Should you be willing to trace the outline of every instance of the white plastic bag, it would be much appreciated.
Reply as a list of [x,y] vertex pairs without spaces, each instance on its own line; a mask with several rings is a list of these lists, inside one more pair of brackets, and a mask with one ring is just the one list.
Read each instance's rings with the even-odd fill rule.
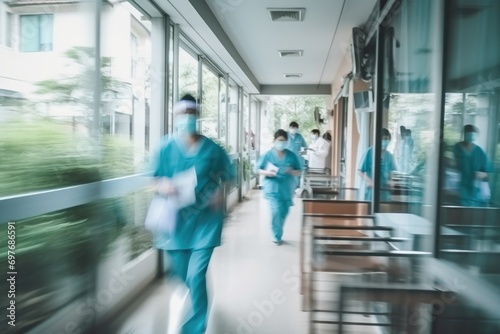
[[479,192],[479,199],[482,200],[487,201],[491,199],[491,192],[490,188],[489,183],[488,181],[481,181],[477,180],[475,185]]
[[175,228],[178,210],[178,207],[175,201],[170,198],[165,197],[161,196],[157,196],[152,199],[146,218],[145,223],[145,228],[151,232],[168,234],[172,234]]

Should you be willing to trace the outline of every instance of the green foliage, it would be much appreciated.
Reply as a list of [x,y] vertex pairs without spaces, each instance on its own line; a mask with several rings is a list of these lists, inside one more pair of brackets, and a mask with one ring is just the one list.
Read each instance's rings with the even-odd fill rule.
[[[45,102],[53,104],[62,104],[82,111],[84,116],[88,118],[87,126],[91,128],[91,118],[93,115],[95,96],[95,80],[96,76],[95,65],[95,52],[94,48],[84,47],[75,47],[65,51],[65,56],[68,60],[67,69],[67,73],[73,73],[73,75],[65,75],[55,79],[42,80],[36,83],[37,89],[35,93],[41,95]],[[126,89],[129,85],[113,79],[110,74],[112,63],[112,59],[108,57],[102,57],[100,63],[101,66],[99,75],[102,92],[112,92],[116,93]]]
[[[136,193],[118,199],[112,198],[42,215],[16,222],[16,268],[20,275],[19,288],[16,294],[16,303],[19,314],[26,314],[34,306],[38,317],[56,307],[59,302],[68,302],[56,297],[60,286],[59,282],[68,279],[77,283],[75,288],[82,288],[78,280],[91,274],[99,261],[127,225],[127,234],[140,241],[133,244],[135,254],[150,246],[145,231],[140,231],[134,225],[138,207],[134,201]],[[101,143],[94,143],[86,137],[73,133],[71,127],[62,122],[30,115],[21,115],[0,123],[0,197],[99,181],[105,178],[120,176],[134,171],[134,148],[127,142],[118,138],[108,137],[103,138]],[[7,224],[0,222],[0,259],[3,270],[7,260]],[[19,320],[19,327],[25,326],[28,321]],[[142,204],[142,211],[146,208],[145,199]],[[6,307],[2,300],[0,307]],[[75,289],[74,294],[81,293]]]
[[[295,121],[299,124],[301,134],[308,134],[313,129],[318,127],[314,119],[314,111],[315,107],[320,107],[320,109],[326,109],[326,98],[319,96],[303,97],[305,96],[293,96],[291,97],[283,98],[274,104],[274,123],[273,125],[274,131],[281,128],[287,130],[290,122]],[[322,134],[326,129],[320,129]]]
[[251,163],[249,158],[244,158],[243,161],[243,179],[244,181],[248,181],[250,179],[251,175]]

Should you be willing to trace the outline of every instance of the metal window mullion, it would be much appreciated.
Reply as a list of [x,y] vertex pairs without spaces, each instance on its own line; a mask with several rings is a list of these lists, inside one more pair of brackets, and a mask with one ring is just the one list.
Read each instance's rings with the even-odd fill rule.
[[438,180],[435,182],[427,183],[437,187],[435,194],[436,196],[434,203],[435,207],[433,220],[434,224],[434,236],[433,253],[434,257],[439,258],[440,254],[441,226],[441,204],[444,180],[444,173],[445,169],[444,158],[444,129],[446,94],[447,61],[446,57],[449,44],[447,37],[451,30],[450,23],[450,18],[451,14],[444,9],[449,7],[450,1],[446,0],[442,0],[434,2],[436,13],[436,17],[438,21],[438,28],[435,33],[436,39],[436,61],[439,68],[433,72],[442,74],[436,74],[436,116],[438,119],[438,131],[439,139],[437,147],[438,151],[437,153],[439,158],[437,162],[438,166],[436,174],[428,176]]
[[99,146],[98,153],[98,160],[101,161],[100,138],[100,120],[101,98],[101,93],[102,89],[101,84],[101,45],[101,21],[102,1],[95,1],[95,51],[94,68],[95,72],[94,81],[94,108],[93,133],[93,137],[96,142],[95,144]]
[[372,153],[373,153],[372,162],[373,160],[372,169],[372,180],[373,184],[372,189],[372,204],[371,213],[380,212],[380,200],[381,182],[380,178],[381,168],[381,143],[382,135],[381,131],[383,124],[383,98],[384,68],[384,58],[385,50],[384,35],[385,29],[380,25],[377,32],[376,49],[376,64],[375,87],[375,122],[374,141]]
[[[203,77],[202,73],[203,69],[203,65],[202,56],[198,55],[197,57],[198,65],[197,87],[198,103],[202,106],[200,107],[203,108],[203,90],[202,83]],[[203,109],[202,109],[200,111],[200,116],[203,115]]]
[[243,194],[242,192],[243,188],[243,155],[241,142],[242,130],[241,131],[242,125],[242,121],[243,105],[242,101],[243,99],[242,88],[236,84],[238,94],[237,101],[237,151],[239,158],[238,174],[239,184],[238,195],[238,199],[241,203]]
[[229,147],[229,132],[228,134],[229,128],[229,101],[229,75],[227,72],[224,77],[226,85],[225,86],[226,88],[225,97],[225,141],[226,147],[230,148]]
[[[170,42],[171,22],[170,17],[165,15],[163,18],[164,33],[163,37],[165,48],[163,53],[162,62],[162,75],[160,75],[164,89],[164,96],[162,100],[163,104],[162,113],[163,120],[161,122],[163,125],[163,129],[161,129],[161,135],[163,136],[169,133],[170,128],[169,115],[169,98],[170,86],[169,79],[171,75],[169,63],[170,59],[169,57],[170,51],[173,46]],[[151,136],[151,130],[150,132],[150,138]]]
[[248,108],[248,125],[247,123],[248,128],[248,132],[246,137],[247,141],[247,151],[248,155],[250,154],[251,150],[251,123],[252,107],[251,103],[253,102],[251,100],[252,94],[249,93],[248,96],[247,106]]
[[[178,24],[174,24],[173,27],[173,78],[172,82],[173,88],[173,103],[177,102],[179,99],[179,43],[179,33],[180,29]],[[173,130],[173,124],[172,127]]]
[[217,138],[220,142],[221,134],[221,110],[221,78],[222,78],[220,74],[216,77],[218,77],[218,89],[217,87],[218,95],[217,93],[218,102],[217,107],[218,105],[217,116]]
[[260,143],[261,133],[261,129],[262,123],[261,125],[262,113],[262,102],[259,100],[257,100],[256,109],[257,109],[256,126],[256,134],[255,132],[256,140],[256,158],[258,159],[260,155]]

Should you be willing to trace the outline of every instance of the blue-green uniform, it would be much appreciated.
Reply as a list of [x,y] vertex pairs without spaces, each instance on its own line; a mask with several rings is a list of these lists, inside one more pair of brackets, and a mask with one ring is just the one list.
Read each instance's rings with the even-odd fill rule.
[[[391,173],[397,169],[395,164],[393,155],[387,151],[383,151],[381,159],[381,167],[380,171],[381,175],[380,184],[381,189],[380,198],[381,201],[390,201],[391,197],[391,193],[389,189],[389,185],[388,183],[391,177]],[[373,157],[373,147],[370,147],[365,153],[360,166],[358,170],[366,174],[369,178],[373,179],[372,175]],[[371,200],[373,193],[373,189],[370,187],[366,187],[365,192],[365,200]]]
[[284,223],[290,207],[293,203],[294,190],[296,186],[295,181],[295,177],[286,173],[286,169],[290,168],[294,170],[301,170],[301,165],[296,154],[285,148],[283,158],[279,158],[275,149],[272,149],[261,156],[255,168],[265,170],[268,162],[278,167],[279,171],[275,177],[265,177],[263,181],[263,191],[266,199],[269,200],[272,216],[272,230],[275,241],[281,241]]
[[220,245],[224,214],[223,206],[214,204],[214,199],[222,193],[222,185],[235,177],[229,158],[223,149],[211,140],[201,135],[194,147],[189,150],[182,144],[182,140],[174,139],[168,140],[161,149],[154,174],[155,177],[171,177],[194,166],[197,177],[197,185],[195,189],[196,203],[180,210],[178,214],[174,230],[170,235],[156,234],[154,240],[155,247],[167,251],[172,260],[175,274],[185,282],[190,291],[192,302],[192,309],[182,329],[183,334],[196,334],[205,332],[208,307],[208,302],[205,276],[211,256],[213,248]]
[[462,143],[457,143],[454,147],[454,155],[457,167],[460,173],[460,187],[459,192],[461,205],[466,206],[486,206],[488,199],[483,197],[476,181],[476,172],[484,172],[488,173],[491,172],[491,167],[486,154],[480,147],[474,144],[471,150],[468,152]]
[[[289,131],[288,134],[288,139],[286,148],[296,154],[300,164],[301,164],[301,169],[303,168],[305,164],[305,160],[300,154],[301,148],[307,148],[308,146],[305,140],[301,134],[297,133],[293,136]],[[298,177],[295,177],[296,187],[299,187],[300,183],[300,176],[296,176]]]

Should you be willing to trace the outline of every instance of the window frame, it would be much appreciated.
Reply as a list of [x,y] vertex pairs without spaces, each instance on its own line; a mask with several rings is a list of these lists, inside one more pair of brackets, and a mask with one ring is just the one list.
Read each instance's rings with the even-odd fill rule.
[[[19,14],[19,52],[27,53],[38,52],[54,52],[54,14],[52,13],[46,14],[48,13],[39,14],[41,13],[33,13],[35,14],[29,13],[31,14]],[[38,45],[36,50],[25,50],[23,47],[23,17],[37,17],[38,21],[37,22],[38,41]],[[41,39],[42,32],[41,25],[41,16],[51,17],[51,27],[50,50],[44,50],[42,46]]]

